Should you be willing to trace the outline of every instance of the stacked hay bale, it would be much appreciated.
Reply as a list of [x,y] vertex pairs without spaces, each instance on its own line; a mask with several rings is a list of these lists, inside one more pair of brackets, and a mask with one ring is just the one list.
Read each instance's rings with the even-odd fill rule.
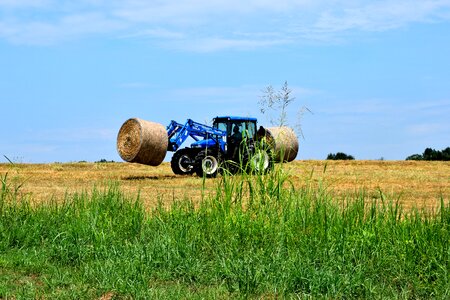
[[120,128],[117,139],[117,149],[119,154],[122,159],[128,162],[133,162],[153,166],[159,166],[163,161],[167,152],[168,142],[168,137],[166,129],[162,124],[151,122],[137,118],[130,118]]
[[277,162],[289,162],[293,161],[296,157],[298,153],[299,148],[299,144],[298,139],[293,129],[285,126],[279,127],[271,127],[267,128],[261,127],[258,132],[259,138],[265,138],[268,144],[270,145],[274,152],[274,160]]

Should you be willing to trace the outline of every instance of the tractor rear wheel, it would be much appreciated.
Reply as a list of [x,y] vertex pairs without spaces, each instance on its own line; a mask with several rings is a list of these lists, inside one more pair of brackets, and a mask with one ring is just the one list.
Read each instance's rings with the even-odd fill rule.
[[254,174],[266,174],[272,170],[274,161],[273,158],[273,151],[271,147],[267,144],[263,142],[260,142],[255,144],[253,151],[248,151],[246,159],[248,171]]
[[196,161],[195,166],[195,171],[198,176],[201,177],[205,176],[209,178],[216,177],[219,172],[220,167],[222,162],[221,161],[221,157],[220,152],[207,149],[209,150],[204,150],[200,151],[195,160]]
[[265,174],[269,172],[273,167],[273,162],[270,151],[267,150],[263,148],[259,148],[261,149],[256,149],[252,156],[250,157],[249,162],[249,166],[252,173],[261,174]]
[[185,149],[181,149],[174,153],[171,160],[171,167],[173,172],[178,175],[189,175],[194,173],[195,152],[192,151],[192,149],[186,148]]

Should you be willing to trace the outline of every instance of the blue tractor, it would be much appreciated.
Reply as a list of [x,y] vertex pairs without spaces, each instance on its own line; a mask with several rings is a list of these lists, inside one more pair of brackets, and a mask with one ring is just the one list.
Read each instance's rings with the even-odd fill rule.
[[[272,152],[269,146],[263,142],[262,136],[264,136],[262,127],[257,131],[257,118],[226,116],[214,118],[212,126],[205,125],[194,121],[189,118],[184,125],[172,120],[167,129],[169,141],[167,150],[174,152],[171,161],[171,168],[175,174],[186,175],[195,173],[199,176],[214,177],[222,170],[227,170],[232,173],[234,173],[245,168],[256,172],[265,173],[273,167]],[[196,141],[188,147],[184,148],[180,148],[189,136]]]

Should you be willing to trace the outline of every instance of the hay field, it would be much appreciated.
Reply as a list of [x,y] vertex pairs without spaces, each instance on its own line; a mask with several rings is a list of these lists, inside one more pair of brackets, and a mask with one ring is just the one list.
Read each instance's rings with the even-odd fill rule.
[[[201,202],[203,184],[205,184],[205,193],[214,192],[215,182],[220,179],[209,179],[205,181],[195,176],[181,176],[172,174],[169,162],[156,167],[128,163],[52,163],[48,164],[0,164],[0,174],[3,178],[8,173],[8,181],[20,187],[20,192],[26,194],[34,205],[53,199],[60,200],[68,193],[91,191],[94,186],[101,188],[111,182],[119,182],[121,189],[131,195],[140,192],[140,196],[146,207],[154,207],[159,199],[169,205],[174,199],[181,200],[186,197]],[[407,209],[414,207],[433,209],[437,207],[441,196],[447,203],[450,198],[450,162],[388,161],[309,161],[295,161],[284,165],[284,169],[289,175],[290,181],[294,186],[299,187],[309,184],[320,184],[327,187],[329,193],[336,195],[335,199],[339,200],[364,190],[368,199],[380,199],[380,190],[388,199],[397,200]]]

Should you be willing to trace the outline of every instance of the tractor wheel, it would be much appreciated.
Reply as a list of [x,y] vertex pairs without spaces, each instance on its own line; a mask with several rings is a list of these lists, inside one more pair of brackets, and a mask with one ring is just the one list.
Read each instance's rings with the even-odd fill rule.
[[178,175],[188,175],[193,174],[195,170],[194,169],[195,154],[191,149],[187,148],[184,148],[186,149],[177,150],[179,151],[175,152],[171,160],[171,167],[173,172]]
[[273,160],[271,154],[272,153],[268,150],[263,148],[255,149],[255,153],[250,157],[248,162],[250,169],[251,172],[257,174],[265,174],[269,172],[273,167]]
[[196,156],[195,171],[198,176],[201,177],[205,176],[209,178],[216,177],[219,172],[219,170],[221,163],[221,157],[220,152],[211,150],[203,150]]

